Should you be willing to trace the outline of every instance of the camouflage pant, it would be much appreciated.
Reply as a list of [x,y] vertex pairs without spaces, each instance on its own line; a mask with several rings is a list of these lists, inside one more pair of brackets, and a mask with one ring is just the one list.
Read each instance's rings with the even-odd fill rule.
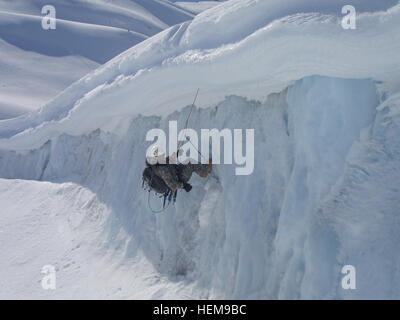
[[187,183],[190,179],[193,172],[197,173],[200,176],[205,176],[208,172],[210,168],[208,164],[192,164],[190,163],[185,165],[181,164],[158,164],[153,167],[154,173],[162,179],[165,180],[164,181],[171,190],[180,189],[184,189],[184,183]]
[[182,181],[186,183],[190,180],[192,173],[194,172],[200,176],[203,176],[207,174],[209,170],[209,165],[205,164],[192,164],[190,163],[185,165],[181,164],[178,165],[179,176]]

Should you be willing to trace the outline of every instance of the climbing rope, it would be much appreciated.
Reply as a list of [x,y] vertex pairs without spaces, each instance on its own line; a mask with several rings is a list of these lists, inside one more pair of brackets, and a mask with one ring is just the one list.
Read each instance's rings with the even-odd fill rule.
[[209,160],[207,159],[206,159],[196,147],[191,141],[190,139],[185,140],[188,141],[198,153],[201,157],[207,161]]
[[[184,137],[188,126],[189,119],[191,115],[199,92],[199,88],[198,88],[194,99],[190,109],[190,111],[185,123],[184,132],[183,130],[183,135]],[[181,139],[179,139],[177,149],[177,153],[178,155],[178,151],[181,145]]]
[[[185,123],[184,132],[183,130],[183,135],[184,137],[188,126],[190,116],[191,116],[195,103],[196,102],[199,91],[199,88],[198,88],[194,99],[190,109],[190,111]],[[202,158],[208,162],[208,159],[205,158],[198,149],[192,142],[191,140],[187,138],[186,141],[188,141],[198,153]],[[182,142],[183,142],[183,140],[179,140],[177,150],[177,154]]]
[[162,208],[158,210],[154,210],[151,205],[150,202],[150,195],[151,191],[149,189],[148,194],[148,198],[147,203],[148,201],[148,206],[152,213],[160,213],[166,210],[169,206],[171,201],[169,200],[167,205],[162,207]]
[[[183,135],[184,137],[188,126],[189,120],[196,102],[198,96],[199,90],[199,88],[198,88],[194,99],[190,109],[189,113],[185,122],[185,124],[183,132]],[[208,161],[194,145],[189,138],[185,140],[187,141],[191,144],[201,157],[207,161]],[[177,149],[177,156],[181,145],[181,143],[184,141],[180,139],[179,138]]]

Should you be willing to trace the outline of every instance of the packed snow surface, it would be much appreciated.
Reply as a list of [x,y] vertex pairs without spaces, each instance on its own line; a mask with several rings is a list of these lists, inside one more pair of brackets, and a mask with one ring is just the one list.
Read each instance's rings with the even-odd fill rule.
[[[0,121],[0,153],[1,221],[1,242],[5,249],[0,267],[8,277],[1,279],[1,296],[25,298],[95,297],[100,298],[286,298],[293,299],[400,298],[399,218],[400,202],[400,139],[400,5],[398,1],[276,1],[232,0],[200,13],[191,21],[169,28],[126,51],[71,86],[39,110],[15,119]],[[203,128],[252,128],[255,132],[255,166],[252,175],[236,177],[233,165],[215,165],[213,175],[206,179],[192,177],[193,190],[189,193],[179,192],[177,203],[158,216],[149,211],[147,193],[140,188],[145,151],[150,143],[145,141],[146,132],[153,128],[168,129],[168,120],[178,120],[178,128],[183,128],[196,88],[201,90],[188,126],[198,131]],[[61,288],[48,292],[40,288],[41,267],[45,264],[55,264]],[[357,10],[357,28],[347,31],[341,27],[342,6],[353,4]],[[344,290],[341,284],[345,264],[356,267],[357,290]],[[160,205],[156,198],[149,198],[153,206]]]

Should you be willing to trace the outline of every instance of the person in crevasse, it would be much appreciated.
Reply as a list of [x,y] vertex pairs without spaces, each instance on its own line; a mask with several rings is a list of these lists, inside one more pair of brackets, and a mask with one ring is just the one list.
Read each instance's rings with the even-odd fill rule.
[[[165,157],[165,152],[158,146],[154,146],[152,148],[146,157],[146,167],[151,169],[155,176],[161,178],[170,190],[175,193],[179,189],[184,189],[187,193],[193,188],[188,182],[191,177],[193,172],[204,178],[212,171],[212,162],[210,157],[208,164],[194,164],[189,162],[188,164],[177,164],[176,159],[176,151],[170,157]],[[180,155],[182,150],[179,150]]]

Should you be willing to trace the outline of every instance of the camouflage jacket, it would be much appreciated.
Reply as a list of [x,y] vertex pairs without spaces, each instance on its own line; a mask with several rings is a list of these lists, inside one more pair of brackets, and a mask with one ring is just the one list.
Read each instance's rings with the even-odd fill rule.
[[178,166],[173,164],[157,164],[152,167],[154,173],[164,181],[171,190],[180,189],[184,188],[183,187],[183,182],[179,179],[178,170]]

